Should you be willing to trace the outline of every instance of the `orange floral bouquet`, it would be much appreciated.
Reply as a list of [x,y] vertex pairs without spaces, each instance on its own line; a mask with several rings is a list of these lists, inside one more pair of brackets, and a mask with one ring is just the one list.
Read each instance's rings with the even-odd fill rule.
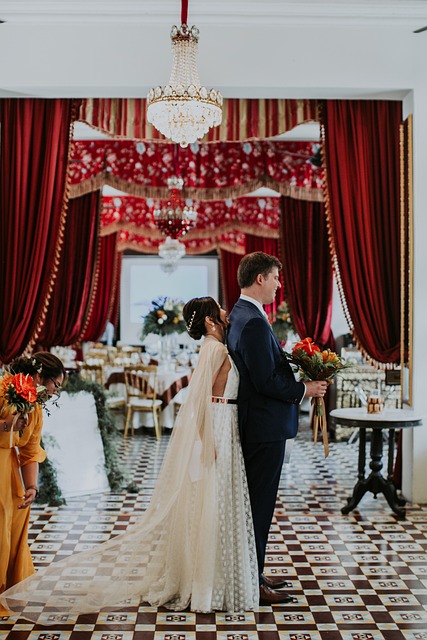
[[11,442],[13,437],[13,427],[20,415],[26,415],[33,411],[36,403],[44,404],[46,400],[46,387],[39,385],[37,387],[31,375],[22,373],[14,374],[6,370],[0,378],[0,398],[4,398],[6,402],[0,414],[9,414],[14,413],[15,417],[11,429]]
[[[297,366],[300,373],[300,379],[303,381],[313,381],[324,380],[332,383],[333,378],[342,370],[351,366],[345,364],[341,358],[334,352],[329,349],[323,351],[313,342],[312,338],[307,337],[300,341],[293,347],[292,352],[285,354],[289,362]],[[311,398],[314,405],[313,426],[314,442],[317,442],[318,430],[322,432],[325,454],[326,458],[329,453],[329,447],[328,440],[324,398]]]

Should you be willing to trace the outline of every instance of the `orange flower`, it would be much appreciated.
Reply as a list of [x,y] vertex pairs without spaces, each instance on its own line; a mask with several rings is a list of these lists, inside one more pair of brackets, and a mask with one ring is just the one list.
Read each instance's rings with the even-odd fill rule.
[[9,378],[8,382],[8,386],[11,385],[15,387],[16,393],[20,396],[25,400],[31,403],[35,403],[37,399],[37,390],[32,377],[28,374],[26,375],[19,373]]
[[307,337],[300,341],[293,347],[292,352],[296,352],[295,351],[300,349],[304,351],[309,355],[311,356],[312,355],[316,352],[320,352],[320,348],[313,342],[312,338]]

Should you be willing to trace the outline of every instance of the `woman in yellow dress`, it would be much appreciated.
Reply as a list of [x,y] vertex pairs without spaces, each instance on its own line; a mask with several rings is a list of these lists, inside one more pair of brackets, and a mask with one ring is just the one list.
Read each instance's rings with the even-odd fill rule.
[[[46,454],[40,445],[42,426],[42,406],[37,404],[32,412],[18,418],[9,412],[4,398],[0,398],[0,594],[35,572],[27,539],[30,511],[30,507],[37,495],[38,490],[37,483],[39,463],[44,461]],[[49,397],[59,393],[65,377],[65,370],[61,360],[49,352],[40,352],[29,358],[17,358],[6,368],[13,374],[23,373],[33,377],[35,385],[43,385]]]

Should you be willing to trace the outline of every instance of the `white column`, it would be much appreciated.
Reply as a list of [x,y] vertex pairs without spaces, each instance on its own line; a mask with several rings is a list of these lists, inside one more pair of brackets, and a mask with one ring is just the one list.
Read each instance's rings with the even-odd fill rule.
[[[423,415],[423,425],[404,432],[403,445],[403,479],[402,490],[405,497],[412,502],[427,503],[427,485],[426,480],[427,458],[427,367],[426,362],[427,344],[426,340],[427,314],[427,168],[427,117],[427,85],[416,88],[413,94],[414,168],[414,289],[413,293],[414,313],[413,356],[413,407],[416,413]],[[404,101],[404,107],[411,107]]]

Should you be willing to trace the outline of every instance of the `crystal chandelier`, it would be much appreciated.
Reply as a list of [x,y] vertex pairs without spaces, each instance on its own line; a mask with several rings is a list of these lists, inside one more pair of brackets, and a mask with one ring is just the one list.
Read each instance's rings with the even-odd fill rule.
[[178,240],[167,237],[165,241],[159,245],[158,249],[159,255],[163,260],[161,267],[164,272],[171,273],[177,268],[177,262],[186,254],[185,245]]
[[183,201],[181,197],[181,193],[184,183],[181,177],[174,176],[168,179],[168,188],[171,192],[170,198],[165,205],[159,208],[155,209],[153,213],[155,222],[162,234],[166,236],[166,240],[158,246],[159,255],[163,260],[161,267],[166,273],[171,273],[177,268],[177,262],[186,254],[185,245],[177,239],[184,236],[195,223],[197,219],[197,212],[193,207]]
[[196,57],[199,34],[198,28],[194,26],[188,28],[187,19],[188,0],[182,0],[181,21],[181,27],[173,26],[171,32],[173,63],[169,82],[165,87],[160,86],[150,89],[147,98],[147,119],[154,127],[168,138],[184,147],[203,137],[209,129],[221,124],[223,98],[219,91],[201,86],[196,63]]
[[176,239],[185,235],[194,225],[197,219],[197,212],[192,206],[188,206],[181,198],[181,193],[184,183],[182,178],[174,176],[168,179],[168,188],[171,192],[170,198],[165,205],[160,208],[155,209],[153,213],[155,222],[160,231],[166,236]]

